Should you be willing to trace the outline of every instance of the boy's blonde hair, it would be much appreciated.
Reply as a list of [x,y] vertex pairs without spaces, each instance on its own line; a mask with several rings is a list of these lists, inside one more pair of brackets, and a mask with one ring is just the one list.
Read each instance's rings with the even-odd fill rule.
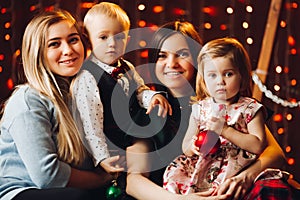
[[206,61],[212,59],[222,57],[228,58],[231,62],[233,66],[237,69],[241,76],[241,84],[239,94],[242,96],[251,97],[252,93],[251,65],[248,53],[243,46],[239,41],[233,38],[218,38],[220,39],[215,39],[205,44],[201,50],[198,57],[198,72],[196,84],[196,96],[191,99],[195,101],[201,100],[209,96],[204,80],[204,65]]
[[[101,3],[94,5],[86,14],[84,18],[84,26],[88,32],[90,32],[89,25],[94,20],[96,20],[98,15],[105,15],[110,18],[116,19],[123,27],[124,32],[125,31],[129,31],[130,27],[130,21],[128,16],[126,12],[118,5],[113,3],[107,2],[101,2]],[[101,23],[101,21],[98,22]]]

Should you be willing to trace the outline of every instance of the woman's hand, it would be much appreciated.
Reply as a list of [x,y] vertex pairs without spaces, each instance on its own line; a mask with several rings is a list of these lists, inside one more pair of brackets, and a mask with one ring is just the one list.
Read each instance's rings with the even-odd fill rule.
[[232,200],[237,200],[244,196],[246,196],[245,195],[253,185],[254,178],[251,177],[246,174],[242,173],[241,173],[238,175],[228,179],[218,187],[214,194],[219,195],[227,194],[228,195],[232,197]]
[[285,160],[284,158],[284,154],[282,150],[275,139],[270,131],[266,125],[265,127],[267,138],[267,142],[268,146],[264,151],[259,157],[257,161],[251,165],[246,169],[239,174],[232,178],[225,181],[217,190],[217,194],[231,194],[234,200],[244,196],[252,188],[255,179],[258,174],[267,168],[277,168],[282,166]]
[[152,111],[155,106],[159,106],[158,112],[158,116],[166,117],[167,114],[172,115],[172,108],[168,101],[163,95],[159,94],[155,94],[152,98],[151,100],[148,108],[146,114],[148,114]]
[[230,199],[230,195],[228,194],[223,194],[216,196],[212,196],[212,194],[214,190],[215,189],[213,189],[203,192],[194,193],[186,195],[179,195],[182,196],[177,199],[188,200],[225,200]]

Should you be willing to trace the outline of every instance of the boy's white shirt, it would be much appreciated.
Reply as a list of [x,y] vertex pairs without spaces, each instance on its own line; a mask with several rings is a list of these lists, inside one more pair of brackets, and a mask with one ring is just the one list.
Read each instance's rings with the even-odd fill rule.
[[[78,125],[79,129],[83,136],[85,146],[93,158],[94,166],[96,166],[104,159],[110,157],[106,141],[106,138],[103,131],[104,130],[103,123],[103,105],[101,101],[99,92],[96,81],[91,73],[83,69],[78,75],[77,79],[74,84],[73,89],[73,99],[72,107],[73,115]],[[95,108],[90,108],[92,104]]]
[[[147,86],[146,87],[143,80],[140,76],[136,71],[135,68],[129,61],[123,60],[128,66],[130,68],[130,72],[127,72],[132,74],[134,79],[137,84],[137,92],[138,90],[137,98],[140,106],[146,109],[148,108],[151,100],[154,95],[163,92],[150,90]],[[110,66],[104,63],[99,60],[92,54],[89,59],[93,62],[95,63],[105,71],[110,74],[111,74],[115,67]],[[127,78],[123,79],[122,77],[120,81],[120,79],[118,79],[118,83],[122,86],[123,90],[127,90],[125,91],[124,91],[128,96],[129,85]],[[125,88],[124,85],[124,81],[125,83]],[[128,86],[126,83],[128,82]]]
[[[82,133],[85,140],[85,145],[91,155],[93,156],[94,166],[96,166],[104,159],[110,157],[109,153],[104,132],[103,121],[103,105],[101,101],[98,84],[94,77],[91,73],[86,70],[81,70],[77,77],[73,87],[73,100],[72,105],[73,115],[75,119],[77,124],[81,125],[83,126],[79,128]],[[150,103],[152,97],[156,94],[162,92],[153,91],[144,85],[144,81],[138,74],[134,68],[134,66],[127,61],[125,61],[130,68],[133,74],[134,79],[137,83],[138,87],[138,91],[137,98],[139,103],[141,107],[147,109]],[[114,68],[114,67],[105,64],[100,61],[91,55],[90,59],[100,67],[108,73],[111,74]],[[128,91],[129,87],[129,83],[127,78],[125,78],[117,82],[121,85],[123,89]],[[94,108],[89,107],[93,104]],[[128,94],[125,90],[124,92]]]

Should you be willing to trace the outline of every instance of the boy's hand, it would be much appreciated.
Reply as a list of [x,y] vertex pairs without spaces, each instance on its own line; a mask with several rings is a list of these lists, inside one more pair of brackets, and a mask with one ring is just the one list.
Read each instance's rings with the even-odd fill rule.
[[172,108],[168,101],[167,100],[163,95],[159,94],[155,94],[152,98],[148,108],[146,114],[148,114],[152,111],[155,106],[159,106],[158,112],[158,116],[166,117],[167,114],[172,115]]
[[[122,162],[122,158],[121,156],[121,160],[119,155],[111,157],[110,157],[103,160],[100,164],[100,165],[107,173],[112,174],[124,171],[125,170],[123,166],[125,161],[124,162],[124,158]],[[117,164],[120,163],[122,164]]]

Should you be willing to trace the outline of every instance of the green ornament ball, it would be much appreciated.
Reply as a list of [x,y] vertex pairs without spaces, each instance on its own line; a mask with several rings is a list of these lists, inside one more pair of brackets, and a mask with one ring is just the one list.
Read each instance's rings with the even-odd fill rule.
[[121,194],[122,193],[121,188],[114,184],[113,185],[109,187],[106,191],[106,199],[109,200],[116,200]]

